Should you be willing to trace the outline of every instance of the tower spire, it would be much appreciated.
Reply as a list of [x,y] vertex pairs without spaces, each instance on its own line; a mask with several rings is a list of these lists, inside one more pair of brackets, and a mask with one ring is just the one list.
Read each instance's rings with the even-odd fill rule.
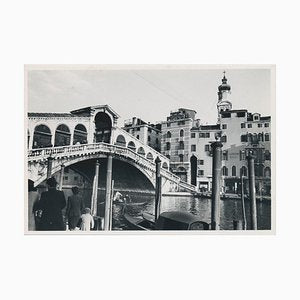
[[224,111],[230,110],[232,109],[232,105],[229,99],[230,98],[231,90],[231,86],[227,83],[226,72],[224,69],[223,74],[222,83],[218,88],[218,103],[217,105],[219,117],[220,119],[220,113]]

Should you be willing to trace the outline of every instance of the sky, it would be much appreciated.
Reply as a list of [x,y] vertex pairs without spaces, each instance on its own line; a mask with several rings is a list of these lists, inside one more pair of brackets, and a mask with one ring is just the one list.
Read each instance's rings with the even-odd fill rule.
[[[180,70],[176,69],[152,70],[134,68],[125,70],[97,70],[93,69],[79,70],[29,70],[28,75],[28,112],[68,112],[82,107],[106,104],[110,105],[120,116],[119,126],[123,125],[124,120],[129,119],[135,116],[152,123],[165,120],[171,111],[182,107],[197,110],[196,117],[200,119],[202,124],[214,124],[217,120],[217,92],[223,76],[224,69],[184,69]],[[246,109],[250,112],[258,112],[264,115],[271,115],[271,94],[270,69],[225,69],[228,82],[231,86],[231,101],[234,109]]]

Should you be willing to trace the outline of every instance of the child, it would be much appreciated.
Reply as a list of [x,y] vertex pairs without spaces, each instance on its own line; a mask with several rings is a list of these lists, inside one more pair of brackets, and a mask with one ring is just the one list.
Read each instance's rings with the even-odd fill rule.
[[81,216],[81,222],[80,229],[83,231],[90,231],[90,229],[94,227],[94,220],[91,214],[90,215],[91,210],[89,208],[85,208],[84,211],[84,212]]

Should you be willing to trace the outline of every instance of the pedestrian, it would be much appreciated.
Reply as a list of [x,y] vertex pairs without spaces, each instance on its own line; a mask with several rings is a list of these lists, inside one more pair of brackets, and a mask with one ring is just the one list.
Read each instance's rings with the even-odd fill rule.
[[113,201],[118,203],[119,202],[123,202],[123,200],[121,198],[123,195],[119,192],[117,190],[114,196]]
[[48,191],[42,193],[40,200],[38,204],[38,209],[42,210],[41,221],[41,226],[40,230],[48,231],[57,230],[65,230],[65,226],[63,220],[62,209],[64,209],[66,205],[65,197],[63,192],[56,190],[57,184],[56,178],[52,177],[47,179],[46,183],[48,187]]
[[84,212],[81,216],[81,221],[80,230],[85,231],[90,231],[94,226],[94,220],[91,214],[91,210],[89,208],[85,208],[84,211]]
[[73,195],[69,197],[68,198],[66,213],[66,217],[68,221],[69,230],[75,230],[77,224],[79,220],[83,210],[85,206],[82,198],[79,194],[79,188],[75,185],[72,189]]
[[35,218],[35,214],[37,210],[37,207],[39,198],[39,194],[37,190],[34,186],[34,182],[32,180],[28,180],[28,231],[33,231],[37,230],[37,225],[38,225]]

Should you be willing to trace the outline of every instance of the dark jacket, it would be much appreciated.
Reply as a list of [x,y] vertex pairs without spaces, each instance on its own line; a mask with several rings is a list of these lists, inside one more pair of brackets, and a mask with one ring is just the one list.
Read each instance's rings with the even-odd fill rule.
[[73,195],[68,198],[67,208],[66,210],[66,214],[68,217],[77,216],[81,216],[82,212],[83,209],[85,208],[83,200],[79,195]]
[[47,191],[42,193],[38,206],[42,210],[41,225],[41,230],[65,230],[62,213],[62,209],[66,206],[66,202],[64,194],[62,191],[59,191],[54,188],[51,188]]

